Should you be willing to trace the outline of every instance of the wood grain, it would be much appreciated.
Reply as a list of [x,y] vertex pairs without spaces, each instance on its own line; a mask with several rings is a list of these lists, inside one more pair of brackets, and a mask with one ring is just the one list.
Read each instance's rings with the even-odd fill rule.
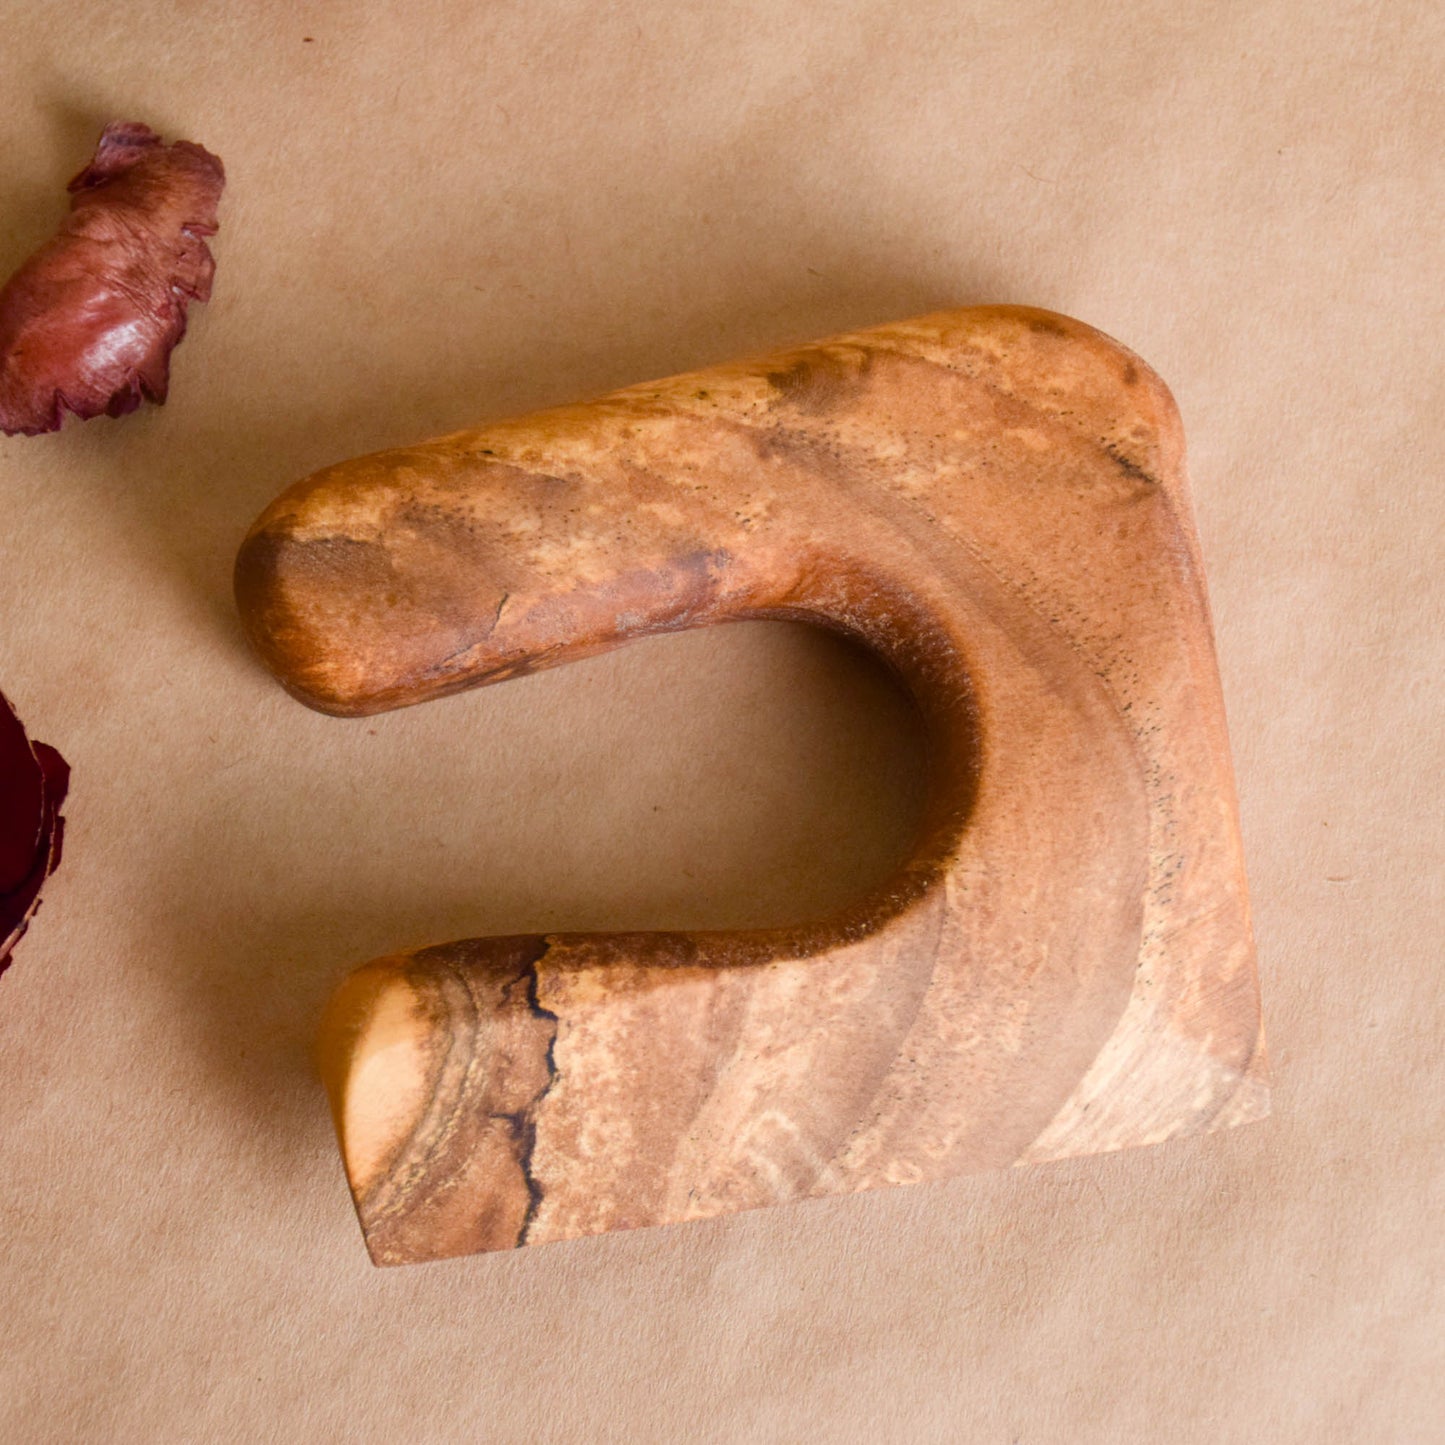
[[893,666],[921,708],[930,750],[930,799],[915,853],[885,888],[808,927],[712,933],[565,934],[458,942],[370,963],[341,987],[322,1026],[321,1060],[352,1190],[372,1259],[385,1265],[511,1247],[1164,1140],[1262,1116],[1268,1104],[1256,979],[1227,740],[1176,409],[1164,385],[1133,353],[1077,321],[1016,307],[938,313],[331,467],[286,492],[257,521],[237,558],[237,598],[252,643],[286,687],[309,706],[347,716],[394,708],[574,660],[648,634],[761,616],[808,620],[860,639]]

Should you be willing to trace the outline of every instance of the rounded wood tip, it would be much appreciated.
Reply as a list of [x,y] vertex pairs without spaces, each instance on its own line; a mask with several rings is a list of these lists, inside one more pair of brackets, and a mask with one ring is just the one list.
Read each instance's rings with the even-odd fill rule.
[[329,1002],[319,1033],[317,1063],[328,1094],[350,1188],[358,1207],[414,1132],[432,1091],[428,1065],[431,1030],[424,1004],[400,963],[383,960],[355,971],[340,987]]

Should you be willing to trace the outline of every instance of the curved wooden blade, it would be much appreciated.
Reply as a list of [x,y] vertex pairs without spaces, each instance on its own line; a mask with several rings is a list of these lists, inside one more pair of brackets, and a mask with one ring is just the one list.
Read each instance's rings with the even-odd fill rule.
[[649,633],[765,616],[807,619],[858,637],[893,665],[922,709],[932,756],[931,801],[917,851],[888,888],[808,928],[684,934],[565,935],[458,942],[368,964],[340,989],[323,1024],[322,1059],[353,1194],[373,1259],[399,1263],[644,1225],[1159,1140],[1259,1116],[1267,1106],[1253,955],[1226,736],[1174,404],[1140,359],[1077,321],[1017,307],[942,313],[678,378],[331,468],[290,489],[257,522],[238,556],[236,593],[253,644],[288,689],[311,706],[343,715],[390,709],[585,656]]

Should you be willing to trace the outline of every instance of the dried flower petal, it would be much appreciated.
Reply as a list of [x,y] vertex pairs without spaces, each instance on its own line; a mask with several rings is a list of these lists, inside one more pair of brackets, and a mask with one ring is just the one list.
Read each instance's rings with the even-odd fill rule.
[[145,125],[119,122],[106,126],[91,162],[71,181],[72,207],[56,236],[30,257],[0,291],[0,432],[31,434],[57,430],[67,410],[84,419],[103,414],[118,416],[135,409],[143,398],[163,403],[168,389],[170,352],[185,334],[188,303],[209,299],[215,264],[205,238],[215,233],[224,173],[220,160],[192,142],[165,143]]
[[9,966],[11,953],[39,908],[41,885],[60,862],[64,825],[59,812],[68,788],[69,768],[59,753],[47,744],[32,743],[4,695],[0,693],[0,975]]

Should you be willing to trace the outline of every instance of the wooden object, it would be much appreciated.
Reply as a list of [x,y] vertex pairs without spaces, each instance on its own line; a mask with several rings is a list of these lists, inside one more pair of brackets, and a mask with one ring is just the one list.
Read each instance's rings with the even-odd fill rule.
[[341,986],[322,1025],[321,1059],[350,1183],[372,1259],[399,1263],[568,1238],[1162,1140],[1257,1118],[1268,1110],[1256,982],[1227,741],[1176,410],[1164,385],[1136,356],[1077,321],[1018,307],[938,313],[332,467],[289,490],[258,519],[237,560],[237,597],[253,644],[293,695],[324,711],[351,716],[401,706],[586,656],[647,634],[760,616],[802,619],[858,637],[890,662],[918,702],[930,740],[931,800],[915,854],[882,891],[813,926],[771,930],[493,938],[447,944],[370,963]]

